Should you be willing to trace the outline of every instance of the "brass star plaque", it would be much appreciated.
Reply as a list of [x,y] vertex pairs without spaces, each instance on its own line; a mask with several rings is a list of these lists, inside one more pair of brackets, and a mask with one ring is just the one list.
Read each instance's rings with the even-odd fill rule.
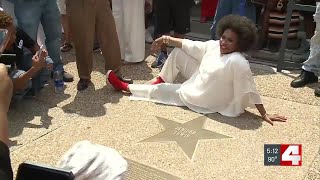
[[141,141],[142,142],[152,142],[171,141],[175,141],[178,145],[188,157],[190,159],[192,159],[195,150],[199,140],[204,139],[216,139],[231,138],[231,137],[214,132],[202,128],[206,119],[205,115],[197,118],[183,124],[179,123],[160,117],[156,117],[166,130],[156,135]]

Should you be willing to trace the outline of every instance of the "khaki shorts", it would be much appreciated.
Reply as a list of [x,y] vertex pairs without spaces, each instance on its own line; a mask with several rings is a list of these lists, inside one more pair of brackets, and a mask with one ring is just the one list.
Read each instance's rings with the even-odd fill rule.
[[[30,79],[27,84],[27,87],[23,90],[17,91],[13,94],[12,98],[12,102],[10,103],[14,103],[20,101],[28,92],[32,87],[32,82]],[[12,80],[14,80],[18,78],[26,72],[22,70],[20,70],[15,69],[11,71],[9,75]]]
[[65,0],[57,0],[57,4],[60,12],[60,14],[65,15],[66,13],[66,5]]

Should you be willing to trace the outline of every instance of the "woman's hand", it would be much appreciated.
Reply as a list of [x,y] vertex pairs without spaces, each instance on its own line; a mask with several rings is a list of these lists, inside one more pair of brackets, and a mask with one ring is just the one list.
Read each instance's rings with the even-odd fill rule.
[[160,37],[158,38],[152,43],[151,47],[151,51],[155,53],[160,51],[161,49],[162,44],[164,43],[163,38],[164,37]]
[[267,115],[263,117],[263,120],[267,122],[273,126],[273,121],[285,122],[287,121],[287,117],[283,116],[281,116],[277,114],[269,115],[271,114],[265,114]]

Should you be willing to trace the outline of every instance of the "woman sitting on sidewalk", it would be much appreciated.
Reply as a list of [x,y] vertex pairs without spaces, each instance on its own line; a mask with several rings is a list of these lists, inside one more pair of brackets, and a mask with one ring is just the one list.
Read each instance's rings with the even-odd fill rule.
[[[152,50],[159,50],[163,43],[177,48],[172,51],[155,82],[150,85],[142,85],[128,84],[120,81],[112,71],[108,71],[108,82],[117,90],[127,91],[132,93],[131,99],[136,100],[142,100],[178,106],[186,106],[196,112],[205,114],[218,112],[223,115],[231,117],[235,117],[243,113],[246,107],[256,107],[264,120],[273,125],[273,121],[286,121],[286,117],[277,115],[273,115],[267,114],[255,85],[251,70],[248,62],[243,55],[242,52],[248,51],[255,43],[257,37],[255,24],[247,18],[236,15],[230,15],[223,18],[219,23],[217,30],[217,34],[221,39],[218,41],[211,40],[206,42],[193,41],[186,39],[180,39],[167,36],[163,36],[155,41],[152,46]],[[181,84],[172,84],[179,72],[188,80]]]

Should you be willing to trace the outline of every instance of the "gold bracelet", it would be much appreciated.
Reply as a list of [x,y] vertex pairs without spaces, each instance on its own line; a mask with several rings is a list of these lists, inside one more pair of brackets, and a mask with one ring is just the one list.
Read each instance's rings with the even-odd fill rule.
[[171,40],[170,36],[167,36],[167,43],[166,43],[168,47],[170,44],[170,40]]
[[164,44],[166,44],[165,35],[163,35],[162,38]]
[[170,37],[171,36],[164,36],[166,35],[162,36],[163,38],[163,43],[167,45],[169,45]]

